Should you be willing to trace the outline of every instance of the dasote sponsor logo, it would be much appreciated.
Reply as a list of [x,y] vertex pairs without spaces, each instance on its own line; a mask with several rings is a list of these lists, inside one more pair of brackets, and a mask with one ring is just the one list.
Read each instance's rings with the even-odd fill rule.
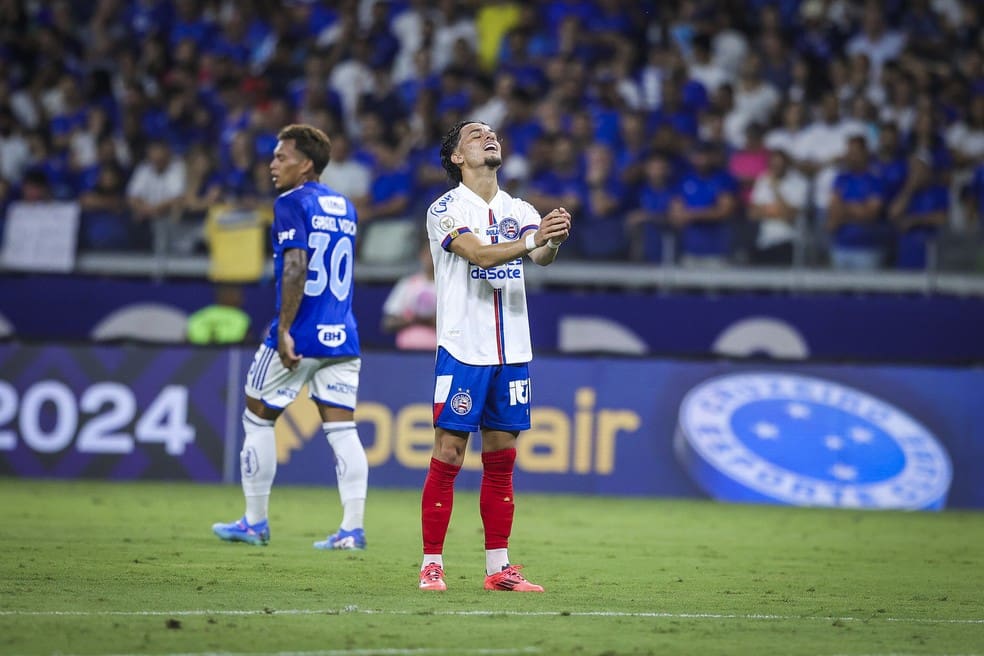
[[948,455],[932,433],[901,409],[857,389],[819,378],[788,374],[752,373],[723,376],[706,381],[690,391],[681,404],[676,447],[689,471],[711,496],[728,500],[768,500],[795,505],[916,509],[942,509],[953,473]]
[[339,216],[345,216],[347,213],[347,205],[345,199],[341,196],[319,196],[318,199],[319,204],[323,211],[327,214]]

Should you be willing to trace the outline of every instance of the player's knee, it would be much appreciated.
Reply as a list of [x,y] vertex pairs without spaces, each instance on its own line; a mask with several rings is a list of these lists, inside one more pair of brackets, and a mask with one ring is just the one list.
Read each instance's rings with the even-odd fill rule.
[[439,460],[448,464],[459,466],[463,463],[467,442],[463,441],[459,442],[455,440],[438,440],[435,445],[434,453],[434,457]]

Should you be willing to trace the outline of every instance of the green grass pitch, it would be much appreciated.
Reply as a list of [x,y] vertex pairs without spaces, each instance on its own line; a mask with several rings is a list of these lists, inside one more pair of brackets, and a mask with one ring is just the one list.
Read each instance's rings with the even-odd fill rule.
[[283,656],[451,655],[796,654],[825,655],[984,654],[984,514],[967,512],[917,513],[828,510],[718,504],[713,502],[519,494],[510,554],[530,579],[547,587],[544,595],[483,591],[484,557],[476,494],[458,493],[445,554],[449,590],[441,594],[416,590],[419,553],[419,492],[371,489],[367,512],[368,551],[321,553],[310,544],[337,526],[339,512],[335,488],[276,487],[271,502],[272,542],[267,548],[223,543],[211,535],[210,524],[239,517],[243,505],[238,487],[166,483],[55,482],[0,479],[0,654],[277,654]]

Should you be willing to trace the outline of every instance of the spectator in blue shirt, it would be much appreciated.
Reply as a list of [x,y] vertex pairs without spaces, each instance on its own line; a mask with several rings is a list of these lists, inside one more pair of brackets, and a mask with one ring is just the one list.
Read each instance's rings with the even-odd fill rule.
[[371,64],[374,69],[382,68],[391,69],[398,53],[400,48],[399,41],[392,31],[391,24],[390,2],[382,1],[377,1],[370,7],[370,21],[363,38],[372,44]]
[[975,217],[978,223],[977,229],[981,232],[984,232],[984,163],[980,163],[974,170],[971,180],[967,186],[963,196],[965,205],[967,208],[969,217]]
[[627,187],[635,187],[643,181],[647,161],[650,150],[645,125],[644,113],[636,111],[626,111],[621,117],[619,124],[618,144],[614,152],[616,169],[621,180]]
[[373,179],[370,185],[369,202],[365,210],[359,217],[361,225],[379,219],[404,218],[409,213],[411,201],[410,194],[413,187],[413,174],[400,149],[381,143],[376,149],[377,164],[373,172]]
[[897,125],[893,122],[886,122],[880,125],[878,133],[878,149],[872,165],[872,170],[881,181],[883,200],[886,206],[890,205],[896,196],[905,184],[908,173],[908,165],[905,152],[901,147],[901,139]]
[[623,211],[627,194],[617,177],[611,147],[603,141],[596,141],[587,147],[585,169],[583,182],[586,192],[584,196],[584,206],[580,214],[579,230],[576,245],[580,255],[588,259],[614,260],[624,258],[627,248]]
[[230,7],[230,11],[226,13],[220,30],[207,43],[203,44],[204,49],[220,57],[225,57],[240,66],[248,65],[252,54],[251,43],[247,29],[246,17],[243,13],[243,9]]
[[666,154],[660,151],[651,151],[644,161],[644,179],[639,188],[635,207],[630,209],[626,219],[626,227],[633,250],[630,255],[635,259],[640,259],[651,262],[662,262],[667,255],[663,248],[664,236],[669,228],[669,212],[674,192],[671,175],[670,161]]
[[377,66],[372,70],[373,84],[371,90],[359,96],[358,105],[359,111],[376,113],[387,123],[393,125],[405,120],[409,113],[409,107],[404,104],[403,99],[392,82],[389,68],[385,66]]
[[79,247],[84,250],[129,250],[140,245],[133,234],[124,196],[125,186],[124,172],[112,162],[98,165],[98,174],[92,186],[83,192],[79,198],[80,212]]
[[180,41],[187,38],[193,40],[200,49],[207,47],[213,40],[216,30],[215,24],[204,15],[203,6],[196,0],[175,0],[176,15],[169,33],[169,40],[171,48],[175,48]]
[[249,195],[253,185],[252,178],[252,167],[256,157],[251,138],[251,133],[244,131],[236,134],[231,144],[229,161],[220,170],[220,178],[224,197],[228,199],[237,199]]
[[671,78],[664,83],[662,90],[662,95],[660,108],[651,114],[648,129],[651,133],[662,125],[669,125],[676,132],[691,138],[696,138],[698,133],[698,124],[696,108],[686,105],[684,101],[682,87],[688,82],[682,69],[674,72]]
[[572,138],[564,133],[553,137],[550,146],[550,167],[534,171],[530,179],[527,191],[527,199],[541,214],[545,214],[555,207],[564,207],[574,216],[579,216],[584,204],[587,191],[584,184],[580,160]]
[[898,232],[896,247],[896,264],[899,269],[924,269],[927,265],[928,249],[933,242],[940,228],[947,224],[949,209],[949,195],[947,187],[940,183],[933,171],[929,154],[922,153],[911,157],[909,165],[909,174],[903,187],[889,208],[889,217],[894,223]]
[[714,154],[709,144],[699,142],[691,153],[691,163],[693,170],[682,176],[675,190],[670,209],[670,221],[679,231],[680,264],[698,266],[721,266],[727,262],[730,249],[731,225],[737,211],[737,200],[734,180],[714,168]]
[[509,147],[511,151],[525,156],[534,140],[542,134],[543,128],[532,111],[532,96],[524,89],[517,87],[512,91],[507,104],[507,119],[501,131],[500,139]]
[[834,180],[827,216],[827,228],[833,237],[830,252],[832,266],[838,269],[873,270],[881,265],[884,258],[885,230],[883,193],[881,181],[869,168],[869,157],[865,136],[855,135],[848,138],[845,165]]

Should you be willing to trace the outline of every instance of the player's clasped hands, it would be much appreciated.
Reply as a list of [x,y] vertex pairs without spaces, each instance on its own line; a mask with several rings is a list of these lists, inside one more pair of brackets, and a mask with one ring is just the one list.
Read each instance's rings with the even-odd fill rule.
[[539,230],[541,235],[552,241],[556,244],[560,244],[569,238],[572,218],[570,214],[564,207],[553,209],[544,216],[541,222]]

